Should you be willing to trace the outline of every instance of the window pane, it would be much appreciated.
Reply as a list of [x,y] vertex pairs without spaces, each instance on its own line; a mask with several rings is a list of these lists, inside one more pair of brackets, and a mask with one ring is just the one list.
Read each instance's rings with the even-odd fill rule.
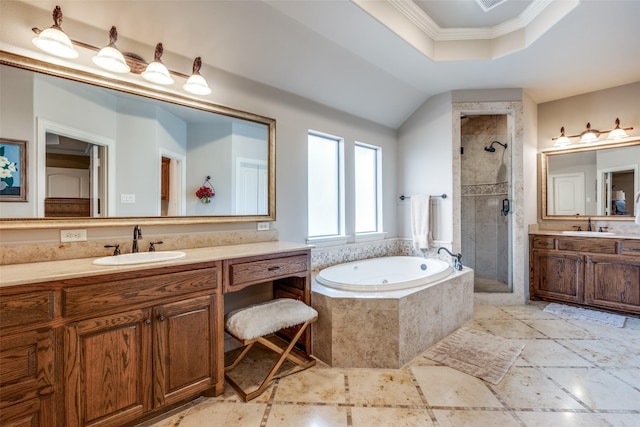
[[340,173],[339,140],[314,134],[309,134],[308,139],[308,217],[309,237],[340,235],[340,192],[339,179]]
[[360,145],[355,145],[355,193],[356,233],[374,232],[378,231],[378,148]]

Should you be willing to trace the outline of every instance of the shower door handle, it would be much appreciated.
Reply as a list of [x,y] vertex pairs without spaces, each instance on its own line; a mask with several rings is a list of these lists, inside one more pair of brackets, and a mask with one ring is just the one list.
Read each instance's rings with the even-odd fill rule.
[[505,198],[504,200],[503,198],[502,205],[501,216],[506,216],[509,214],[510,210],[510,203],[509,199]]

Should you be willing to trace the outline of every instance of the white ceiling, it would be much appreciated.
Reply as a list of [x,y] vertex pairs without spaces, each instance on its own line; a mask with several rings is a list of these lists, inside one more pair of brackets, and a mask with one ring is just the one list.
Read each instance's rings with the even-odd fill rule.
[[[446,91],[463,89],[523,88],[534,101],[539,103],[633,82],[640,81],[640,0],[582,0],[556,23],[541,12],[536,29],[526,28],[522,36],[524,48],[490,59],[459,60],[455,61],[433,60],[418,45],[430,42],[417,26],[391,16],[389,21],[366,12],[365,8],[411,3],[409,0],[272,0],[258,1],[184,0],[164,1],[142,0],[116,1],[47,0],[29,2],[45,9],[61,6],[66,20],[77,20],[105,30],[116,24],[121,38],[135,39],[151,45],[162,40],[165,50],[191,58],[201,55],[205,64],[269,85],[396,129],[429,97]],[[416,1],[410,6],[417,6],[442,27],[492,27],[521,14],[532,1],[510,0],[485,14],[473,0]],[[545,19],[550,20],[542,31],[539,24]],[[49,23],[32,23],[42,28]]]

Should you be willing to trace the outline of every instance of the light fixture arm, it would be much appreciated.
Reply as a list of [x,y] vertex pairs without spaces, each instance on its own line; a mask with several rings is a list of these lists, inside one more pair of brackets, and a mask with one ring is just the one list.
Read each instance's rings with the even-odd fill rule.
[[162,62],[161,59],[161,57],[163,53],[163,47],[162,43],[157,43],[154,54],[154,61],[157,62]]
[[112,26],[109,32],[109,46],[115,46],[118,36],[117,30],[115,26]]
[[201,57],[196,57],[194,60],[192,71],[192,74],[199,74],[202,64]]
[[56,6],[53,11],[52,15],[54,23],[54,27],[59,28],[60,30],[63,19],[63,14],[61,10],[60,6]]

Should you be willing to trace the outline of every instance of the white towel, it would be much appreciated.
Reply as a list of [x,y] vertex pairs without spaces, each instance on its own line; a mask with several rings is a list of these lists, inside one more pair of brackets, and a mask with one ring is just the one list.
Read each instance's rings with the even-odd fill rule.
[[429,249],[429,217],[430,199],[429,195],[411,195],[411,221],[413,244],[416,249]]
[[640,225],[640,192],[639,192],[635,195],[634,200],[635,220],[636,224]]

